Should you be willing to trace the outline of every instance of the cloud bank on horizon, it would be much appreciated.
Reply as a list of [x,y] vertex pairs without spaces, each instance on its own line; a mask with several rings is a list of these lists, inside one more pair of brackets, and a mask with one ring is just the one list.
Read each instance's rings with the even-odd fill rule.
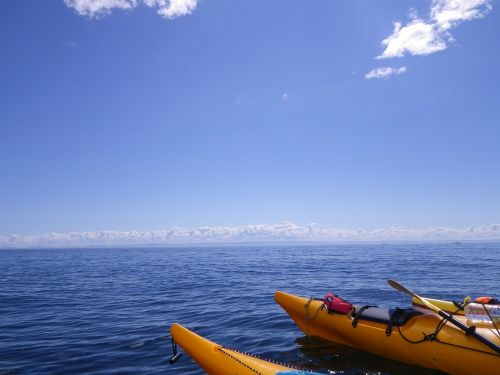
[[[425,18],[419,17],[415,9],[410,9],[410,22],[403,26],[401,22],[395,22],[393,33],[381,42],[382,46],[385,48],[381,55],[377,56],[376,59],[381,60],[393,58],[399,58],[410,55],[411,56],[427,55],[446,50],[455,40],[450,31],[465,21],[469,21],[485,17],[492,10],[491,0],[432,0],[429,15]],[[392,74],[397,74],[398,70],[406,67],[398,68],[382,67],[373,70],[364,77],[368,79],[386,77]],[[383,75],[374,75],[370,73],[378,70],[383,70],[390,73]]]
[[351,242],[386,241],[446,241],[469,240],[500,240],[500,224],[496,224],[460,229],[437,227],[421,229],[410,229],[397,227],[377,230],[323,228],[315,224],[303,226],[288,222],[278,224],[266,225],[252,225],[233,227],[222,226],[189,228],[183,227],[173,227],[167,230],[137,231],[111,231],[83,232],[62,234],[56,233],[37,235],[14,235],[0,236],[0,248],[53,247],[76,246],[99,246],[144,245],[191,244],[222,243],[268,242]]
[[148,7],[156,9],[158,14],[162,17],[169,19],[191,14],[196,8],[198,0],[64,0],[66,6],[75,10],[80,15],[92,18],[97,18],[109,14],[114,10],[130,10],[135,8],[142,4]]

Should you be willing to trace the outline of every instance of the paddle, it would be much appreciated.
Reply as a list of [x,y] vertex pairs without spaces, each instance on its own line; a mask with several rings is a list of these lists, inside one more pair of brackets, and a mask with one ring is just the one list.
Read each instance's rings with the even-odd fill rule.
[[464,331],[468,335],[470,335],[497,352],[500,353],[500,346],[491,341],[487,338],[481,335],[475,331],[475,327],[470,327],[464,324],[456,319],[452,316],[431,303],[424,298],[416,294],[404,286],[397,282],[389,279],[388,284],[392,287],[417,299],[430,309],[434,311],[439,315],[447,320],[451,323]]

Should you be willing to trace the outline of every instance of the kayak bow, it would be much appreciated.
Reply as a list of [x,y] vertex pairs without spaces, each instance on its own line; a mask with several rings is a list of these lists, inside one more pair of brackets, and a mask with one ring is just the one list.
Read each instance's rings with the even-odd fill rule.
[[210,341],[200,336],[178,324],[172,324],[170,331],[173,340],[183,348],[208,374],[219,375],[307,375],[321,374],[308,371],[303,371],[292,367],[266,360],[228,348]]

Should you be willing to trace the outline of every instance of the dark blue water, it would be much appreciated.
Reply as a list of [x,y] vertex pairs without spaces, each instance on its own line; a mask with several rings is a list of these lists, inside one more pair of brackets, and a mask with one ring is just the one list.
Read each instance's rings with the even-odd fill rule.
[[0,374],[202,374],[186,354],[173,368],[168,363],[171,347],[168,331],[172,322],[178,322],[219,343],[266,357],[326,373],[366,374],[379,373],[392,374],[433,373],[341,346],[306,338],[294,325],[288,316],[274,301],[273,291],[282,290],[302,295],[320,297],[332,290],[354,303],[372,303],[388,307],[408,305],[410,299],[386,285],[386,279],[393,278],[429,297],[462,299],[466,295],[498,295],[500,254],[500,244],[473,243],[469,244],[341,245],[327,246],[225,246],[164,248],[0,250]]

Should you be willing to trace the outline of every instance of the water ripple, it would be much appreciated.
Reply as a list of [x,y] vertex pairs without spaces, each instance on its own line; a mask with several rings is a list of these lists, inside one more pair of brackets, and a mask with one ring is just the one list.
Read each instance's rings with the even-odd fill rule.
[[402,364],[339,345],[305,337],[274,301],[273,291],[282,290],[307,296],[320,296],[331,290],[356,304],[372,303],[388,307],[409,304],[408,298],[387,286],[386,278],[396,278],[416,291],[432,297],[460,299],[467,295],[496,295],[499,276],[500,244],[470,243],[464,244],[439,244],[299,246],[241,246],[122,249],[0,250],[0,375],[35,374],[158,374],[203,374],[187,355],[172,368],[168,363],[171,347],[168,329],[173,322],[179,322],[220,343],[272,359],[330,374],[430,374],[434,372]]

